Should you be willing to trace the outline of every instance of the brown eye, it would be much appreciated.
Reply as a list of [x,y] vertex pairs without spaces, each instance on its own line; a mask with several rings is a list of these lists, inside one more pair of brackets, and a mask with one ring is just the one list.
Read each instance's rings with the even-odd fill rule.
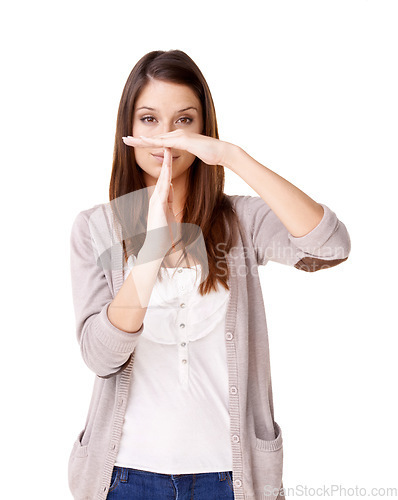
[[145,120],[148,119],[154,119],[154,117],[150,116],[146,116],[142,118],[139,120],[145,123],[152,123],[152,121],[149,122]]
[[183,117],[179,119],[182,120],[189,120],[189,122],[185,122],[185,124],[189,124],[192,123],[193,120],[191,118],[187,117]]

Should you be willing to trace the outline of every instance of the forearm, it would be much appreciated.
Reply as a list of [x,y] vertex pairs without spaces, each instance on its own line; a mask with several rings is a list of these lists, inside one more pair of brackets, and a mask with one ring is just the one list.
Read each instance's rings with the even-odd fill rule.
[[140,328],[143,322],[147,309],[152,291],[157,278],[157,275],[163,259],[163,255],[153,258],[153,248],[148,246],[150,244],[145,242],[138,254],[133,267],[108,309],[108,317],[111,323],[118,328],[129,333],[136,333]]
[[273,211],[292,235],[296,237],[304,236],[317,226],[323,217],[323,207],[298,188],[279,175],[258,162],[254,159],[240,147],[233,144],[227,143],[228,145],[225,149],[225,154],[223,162],[223,166],[234,172],[242,178],[248,185],[254,189]]

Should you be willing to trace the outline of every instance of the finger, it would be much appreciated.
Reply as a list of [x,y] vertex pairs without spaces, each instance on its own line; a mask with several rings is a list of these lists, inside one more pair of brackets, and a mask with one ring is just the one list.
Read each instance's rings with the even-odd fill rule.
[[[136,141],[142,141],[140,142],[135,142],[135,144],[142,144],[144,148],[149,146],[166,147],[178,147],[176,142],[177,138],[175,136],[169,135],[172,133],[168,133],[168,134],[152,136],[153,137],[141,136],[135,137],[127,136],[127,139],[132,139]],[[173,132],[178,132],[177,130]]]
[[170,187],[169,191],[168,202],[170,209],[172,210],[174,198],[174,190],[173,185],[174,184],[170,183]]
[[135,146],[138,145],[129,139],[131,138],[126,137],[122,137],[122,139],[125,145],[130,146]]
[[167,164],[169,168],[168,171],[168,180],[169,184],[171,184],[172,176],[172,155],[171,148],[166,147],[165,149],[164,147],[164,152],[165,158],[167,154]]
[[162,147],[171,146],[171,142],[166,139],[168,138],[153,137],[149,137],[139,136],[139,140],[141,140],[143,145],[147,145],[148,147],[152,147],[156,145],[158,147]]
[[165,162],[165,158],[164,157],[161,167],[160,173],[157,181],[155,185],[155,189],[158,194],[158,196],[164,196],[164,187],[166,172],[164,171],[168,168]]
[[170,180],[171,162],[171,152],[164,149],[164,157],[161,170],[158,181],[159,183],[159,193],[162,200],[167,200],[168,196],[170,183],[171,179]]
[[144,138],[138,137],[129,136],[125,137],[122,137],[123,142],[127,145],[130,146],[147,148],[152,147],[156,144],[152,141],[148,142]]
[[167,194],[169,193],[172,176],[172,156],[171,149],[169,148],[165,148],[163,149],[164,153],[164,160],[165,168],[164,166],[165,174],[165,188],[167,192]]
[[167,178],[166,174],[167,166],[167,162],[165,157],[164,156],[163,161],[161,166],[161,170],[158,179],[157,183],[158,189],[160,193],[164,194],[164,186]]
[[140,136],[136,137],[132,136],[122,137],[124,143],[129,146],[146,148],[155,147],[167,147],[188,150],[189,145],[186,142],[185,135],[182,135],[181,128],[173,131],[166,134],[161,134],[150,137],[144,136]]
[[134,146],[138,144],[143,142],[142,138],[130,136],[125,136],[127,137],[122,137],[123,142],[128,145],[132,145]]

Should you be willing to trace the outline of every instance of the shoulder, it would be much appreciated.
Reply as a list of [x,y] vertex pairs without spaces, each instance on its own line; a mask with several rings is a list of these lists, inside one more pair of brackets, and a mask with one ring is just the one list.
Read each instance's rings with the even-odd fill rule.
[[88,221],[93,215],[99,212],[104,210],[108,211],[109,202],[107,203],[97,204],[92,206],[92,207],[85,209],[82,210],[75,215],[75,219],[84,219]]
[[106,221],[107,219],[110,220],[110,206],[109,202],[93,205],[92,207],[84,209],[77,213],[74,217],[71,228],[71,232],[72,236],[76,234],[88,233],[92,233],[94,227],[99,227],[103,228],[107,226]]

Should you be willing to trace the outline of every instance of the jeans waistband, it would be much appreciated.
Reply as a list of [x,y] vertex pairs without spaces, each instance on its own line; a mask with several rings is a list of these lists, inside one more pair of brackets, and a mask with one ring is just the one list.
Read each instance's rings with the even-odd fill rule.
[[[119,466],[113,466],[120,470],[120,480],[125,483],[128,479],[128,475],[129,471],[132,471],[144,474],[154,474],[168,476],[173,479],[184,476],[189,476],[195,473],[184,474],[170,474],[158,473],[139,469],[123,467]],[[219,472],[201,473],[196,473],[194,475],[201,474],[218,474],[219,480],[225,480],[227,477],[227,471],[223,471]],[[232,477],[232,471],[229,471],[231,475]]]

